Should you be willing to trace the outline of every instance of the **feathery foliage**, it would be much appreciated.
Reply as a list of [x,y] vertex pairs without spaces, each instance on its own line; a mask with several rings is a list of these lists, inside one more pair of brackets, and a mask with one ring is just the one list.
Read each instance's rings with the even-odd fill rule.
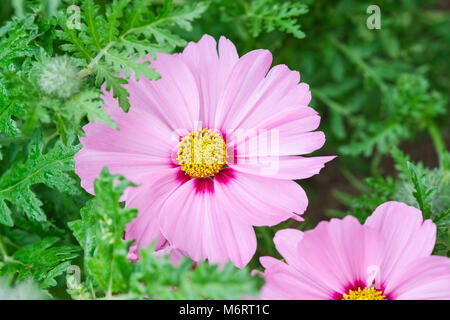
[[[92,0],[82,1],[81,10],[83,14],[79,32],[68,25],[68,14],[61,14],[58,18],[58,23],[61,30],[56,30],[56,36],[65,42],[61,45],[61,49],[84,62],[84,67],[79,76],[83,77],[94,74],[96,86],[105,83],[106,91],[113,90],[113,96],[119,100],[119,104],[126,112],[129,108],[128,93],[122,86],[130,76],[132,71],[137,80],[142,75],[151,80],[157,79],[158,75],[150,66],[150,61],[136,62],[140,58],[145,58],[147,54],[155,57],[157,51],[170,51],[179,46],[185,45],[185,41],[175,34],[169,28],[175,25],[190,31],[192,21],[200,16],[207,8],[207,3],[200,1],[190,6],[174,8],[172,1],[165,1],[163,6],[154,12],[148,5],[148,1],[136,0],[115,0],[105,8],[105,15],[99,12],[100,7]],[[121,71],[123,76],[117,76]]]
[[41,135],[37,132],[32,138],[27,150],[27,156],[25,160],[23,157],[18,156],[9,169],[3,173],[0,179],[0,222],[6,225],[13,226],[13,221],[11,217],[11,212],[6,202],[7,201],[16,206],[26,214],[29,219],[39,221],[45,220],[46,216],[41,208],[42,203],[30,187],[35,184],[42,183],[51,188],[59,189],[59,191],[74,194],[78,192],[74,187],[76,182],[67,172],[73,170],[74,164],[73,155],[79,150],[79,146],[64,146],[61,142],[57,142],[52,149],[44,153],[44,144],[41,139]]
[[200,262],[193,271],[192,267],[193,263],[190,259],[184,258],[175,266],[169,261],[167,256],[158,259],[154,254],[152,248],[142,250],[141,260],[133,264],[127,259],[128,248],[131,242],[122,240],[123,231],[127,222],[136,216],[138,210],[131,208],[122,208],[119,202],[120,197],[125,189],[134,185],[119,175],[110,175],[105,167],[93,184],[96,197],[88,202],[81,212],[81,219],[70,223],[70,227],[84,251],[84,271],[86,275],[86,281],[70,291],[74,298],[96,298],[104,297],[129,298],[140,299],[144,298],[157,299],[239,299],[244,294],[256,296],[262,283],[261,279],[257,277],[251,277],[248,269],[238,270],[229,263],[221,269],[214,265],[210,265],[205,262]]

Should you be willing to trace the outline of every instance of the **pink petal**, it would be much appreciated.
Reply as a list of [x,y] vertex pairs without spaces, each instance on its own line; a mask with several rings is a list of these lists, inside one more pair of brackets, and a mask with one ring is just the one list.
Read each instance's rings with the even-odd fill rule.
[[303,132],[303,129],[290,129],[284,130],[288,127],[281,126],[271,129],[256,129],[248,131],[242,130],[232,131],[230,140],[228,139],[229,133],[227,135],[227,149],[232,156],[236,158],[248,158],[263,157],[267,155],[274,156],[285,156],[302,155],[310,153],[321,148],[325,142],[325,137],[324,133],[320,131],[310,132]]
[[361,283],[365,283],[368,276],[367,271],[369,266],[374,265],[380,265],[382,255],[383,243],[377,233],[372,230],[365,228],[352,216],[348,216],[341,220],[333,219],[329,222],[322,222],[313,230],[304,232],[303,237],[298,246],[298,258],[293,267],[310,279],[313,279],[318,285],[332,289],[335,293],[346,293],[349,287],[354,287]]
[[308,106],[311,100],[311,92],[308,84],[302,82],[297,85],[289,94],[285,96],[281,102],[285,105],[296,106]]
[[215,194],[219,202],[224,206],[233,206],[232,215],[234,218],[255,226],[270,226],[275,225],[290,218],[302,219],[296,215],[301,215],[306,209],[308,202],[305,192],[298,184],[292,181],[284,180],[277,180],[256,176],[249,175],[242,173],[233,171],[228,180],[223,180],[220,175],[215,178]]
[[264,275],[266,282],[261,291],[261,298],[271,300],[317,300],[330,299],[333,295],[333,291],[326,287],[319,286],[312,280],[302,276],[296,269],[282,262],[275,259],[265,259],[266,257],[261,257],[261,262],[265,264],[266,268]]
[[137,208],[139,212],[137,217],[127,224],[124,238],[127,240],[135,240],[130,248],[130,252],[134,252],[137,257],[141,248],[148,247],[154,241],[156,241],[155,250],[160,250],[167,242],[164,236],[161,234],[159,224],[159,212],[166,199],[183,183],[178,176],[179,168],[170,168],[172,169],[159,170],[150,176],[146,184],[132,188],[128,192],[126,202],[127,207]]
[[228,129],[237,128],[253,128],[258,127],[258,123],[264,120],[269,116],[271,116],[286,107],[291,107],[279,103],[290,91],[297,86],[301,75],[296,71],[292,71],[284,65],[277,65],[271,69],[265,77],[258,85],[246,101],[242,101],[240,108],[229,112],[234,112],[231,117],[227,117],[223,127]]
[[110,127],[105,124],[96,122],[90,123],[82,127],[87,137],[79,137],[82,143],[84,148],[93,150],[115,152],[138,154],[145,154],[166,159],[170,157],[170,153],[173,147],[177,145],[178,141],[171,139],[172,130],[163,122],[159,118],[140,108],[131,108],[128,113],[123,112],[119,107],[114,107],[109,103],[111,94],[109,93],[104,96],[106,103],[104,107],[118,126],[119,130]]
[[[325,138],[322,132],[310,132],[318,127],[320,122],[320,118],[315,110],[305,106],[301,107],[289,107],[267,115],[254,124],[255,128],[241,128],[227,131],[227,145],[230,155],[239,160],[239,158],[262,158],[266,156],[278,157],[281,156],[305,154],[314,151],[322,146],[325,142]],[[258,119],[253,114],[250,119]]]
[[162,76],[158,81],[150,81],[143,77],[138,82],[130,78],[129,83],[125,86],[130,93],[130,102],[132,106],[139,106],[148,110],[153,114],[161,119],[170,127],[172,131],[182,129],[191,131],[196,128],[200,110],[199,91],[194,76],[189,68],[178,55],[172,55],[157,53],[157,60],[152,62],[151,66]]
[[318,126],[320,122],[320,118],[315,110],[306,106],[290,106],[266,115],[263,119],[258,119],[255,115],[248,119],[247,123],[251,120],[252,125],[247,128],[255,128],[255,127],[267,129],[272,129],[276,128],[280,129],[281,126],[286,126],[282,129],[290,130],[291,128],[300,133],[315,130]]
[[319,149],[324,145],[325,141],[325,137],[324,133],[320,131],[310,132],[296,134],[286,133],[284,136],[282,131],[280,131],[280,146],[279,153],[281,156],[288,155],[300,155],[307,154]]
[[143,154],[138,154],[114,152],[100,151],[83,148],[75,156],[75,171],[81,180],[81,186],[89,193],[94,194],[94,190],[93,185],[94,181],[99,175],[103,167],[107,166],[111,174],[120,174],[124,176],[129,180],[136,184],[144,183],[150,174],[172,167],[168,160]]
[[259,260],[262,266],[267,269],[277,265],[280,261],[280,260],[274,258],[269,256],[263,256],[259,258]]
[[381,266],[381,278],[383,282],[387,282],[398,273],[403,271],[406,266],[417,258],[424,257],[431,255],[435,243],[436,235],[436,228],[434,224],[431,220],[423,221],[421,211],[415,208],[399,202],[387,202],[379,206],[370,217],[366,220],[365,225],[379,232],[384,239],[386,246],[383,262]]
[[223,263],[230,259],[238,267],[243,267],[249,262],[256,249],[256,239],[252,226],[233,219],[231,211],[234,209],[231,205],[223,206],[218,205],[215,193],[207,190],[198,191],[196,187],[196,179],[192,179],[184,184],[173,193],[163,205],[160,215],[160,226],[163,234],[173,246],[183,251],[196,261],[207,259],[212,263]]
[[226,119],[230,119],[236,115],[241,109],[243,104],[247,101],[259,84],[264,78],[269,68],[272,61],[272,56],[270,52],[266,50],[253,50],[240,58],[238,62],[235,65],[229,77],[218,103],[216,111],[215,122],[217,129],[225,130],[230,128],[224,127],[227,123]]
[[285,229],[277,231],[273,240],[275,244],[277,250],[283,257],[289,265],[295,265],[298,260],[298,246],[303,237],[303,233],[299,230],[295,229]]
[[436,256],[430,256],[417,259],[405,268],[396,279],[390,279],[385,291],[392,299],[405,300],[410,300],[441,299],[450,300],[450,259],[446,257]]
[[220,95],[223,91],[229,76],[234,66],[239,59],[236,49],[232,43],[227,38],[221,37],[219,41],[219,46],[220,60],[218,56],[216,40],[208,35],[204,35],[198,43],[190,42],[186,47],[180,57],[189,67],[194,75],[200,94],[200,118],[204,127],[212,128],[216,128],[214,123],[217,103]]
[[204,127],[209,127],[211,124],[209,110],[215,110],[215,106],[217,103],[220,88],[217,85],[218,77],[223,75],[218,74],[218,67],[219,61],[217,51],[217,44],[214,38],[208,35],[204,35],[199,41],[198,43],[190,42],[185,48],[180,56],[180,57],[190,69],[195,78],[200,94],[200,118]]
[[285,179],[289,180],[304,179],[308,178],[319,173],[326,163],[334,159],[336,156],[314,157],[306,158],[298,156],[291,156],[273,157],[267,156],[258,158],[256,161],[251,158],[241,158],[237,159],[238,164],[230,164],[230,167],[237,171],[250,174],[265,176],[278,179]]
[[75,170],[81,179],[81,185],[86,191],[93,193],[93,182],[104,166],[108,167],[111,173],[124,175],[128,179],[136,183],[142,183],[145,176],[160,169],[166,169],[172,166],[171,156],[172,150],[178,142],[175,138],[171,140],[171,129],[159,119],[144,109],[136,106],[126,113],[119,108],[116,101],[110,92],[103,95],[105,103],[104,107],[119,127],[119,131],[104,124],[96,122],[90,123],[83,127],[87,137],[79,137],[83,147],[75,156]]
[[219,72],[222,76],[218,79],[221,88],[225,87],[227,81],[229,76],[233,70],[234,67],[239,60],[239,57],[236,49],[233,43],[228,39],[223,36],[221,36],[219,40],[219,49],[218,47],[219,53]]

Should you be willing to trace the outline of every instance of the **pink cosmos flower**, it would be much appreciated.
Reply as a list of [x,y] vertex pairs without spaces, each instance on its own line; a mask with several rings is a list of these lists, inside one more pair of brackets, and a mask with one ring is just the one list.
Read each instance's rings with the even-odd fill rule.
[[388,202],[379,206],[362,226],[355,217],[348,216],[341,220],[333,219],[329,222],[321,222],[314,230],[303,232],[292,229],[280,230],[275,236],[274,241],[277,249],[287,262],[285,263],[271,257],[261,257],[260,260],[265,268],[264,276],[266,281],[261,294],[264,299],[341,299],[349,300],[422,299],[450,299],[450,258],[431,255],[436,240],[436,225],[430,220],[423,221],[421,212],[417,209],[398,202]]
[[270,68],[273,58],[268,50],[254,50],[240,57],[231,41],[221,36],[218,46],[212,37],[206,35],[197,43],[190,42],[181,54],[158,54],[152,65],[161,76],[156,82],[142,78],[136,82],[132,76],[125,87],[130,93],[131,110],[127,113],[122,112],[110,93],[104,92],[104,106],[121,130],[115,130],[101,123],[91,123],[83,127],[87,137],[80,138],[84,148],[76,154],[76,172],[80,176],[82,185],[88,192],[93,193],[93,183],[103,166],[107,166],[111,173],[120,173],[140,186],[128,189],[123,198],[127,206],[139,208],[139,215],[126,228],[125,239],[135,239],[129,254],[130,259],[138,259],[138,249],[156,241],[156,250],[175,249],[178,256],[183,253],[196,261],[205,259],[220,263],[230,260],[238,267],[246,266],[256,250],[256,239],[253,226],[272,226],[292,217],[300,221],[308,203],[305,191],[293,180],[307,178],[318,173],[323,165],[335,157],[317,157],[307,158],[299,156],[321,148],[325,141],[323,132],[312,132],[319,126],[320,118],[316,111],[308,107],[311,97],[308,85],[300,82],[299,72],[289,70],[284,64]]

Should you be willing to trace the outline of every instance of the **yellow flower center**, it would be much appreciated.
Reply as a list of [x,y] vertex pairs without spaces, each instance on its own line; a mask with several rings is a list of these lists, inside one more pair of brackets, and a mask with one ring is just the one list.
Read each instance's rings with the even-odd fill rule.
[[213,132],[212,130],[205,128],[194,131],[183,137],[178,146],[179,147],[177,160],[185,173],[192,177],[206,177],[213,176],[220,171],[220,169],[226,165],[227,152],[226,149],[226,144],[220,133]]
[[343,294],[343,296],[342,300],[387,300],[385,296],[383,295],[381,290],[379,290],[372,288],[368,289],[368,288],[361,289],[359,286],[357,290],[349,290],[349,294]]

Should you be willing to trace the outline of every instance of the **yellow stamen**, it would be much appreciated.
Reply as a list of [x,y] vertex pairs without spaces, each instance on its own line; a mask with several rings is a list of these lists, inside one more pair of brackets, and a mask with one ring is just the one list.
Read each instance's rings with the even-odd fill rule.
[[349,290],[349,294],[343,294],[343,296],[342,300],[387,300],[385,296],[383,295],[381,290],[379,290],[372,288],[368,289],[368,288],[361,289],[359,286],[357,290]]
[[205,128],[194,131],[183,137],[178,146],[179,147],[177,159],[183,171],[191,177],[206,177],[213,176],[221,170],[226,164],[226,159],[227,155],[225,142],[220,133],[213,132],[209,129]]

